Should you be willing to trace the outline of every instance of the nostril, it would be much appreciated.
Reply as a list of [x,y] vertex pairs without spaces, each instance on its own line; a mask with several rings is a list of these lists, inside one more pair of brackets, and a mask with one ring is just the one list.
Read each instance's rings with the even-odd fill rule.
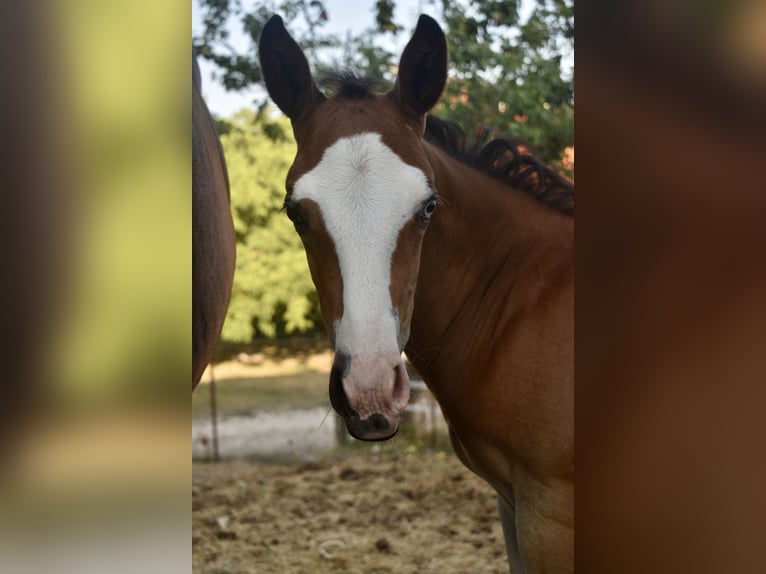
[[343,379],[347,377],[351,366],[351,359],[350,355],[341,351],[335,353],[332,367],[332,371],[336,374],[339,379]]
[[341,415],[345,417],[350,416],[356,413],[351,407],[343,387],[343,380],[348,374],[351,363],[351,357],[344,353],[336,352],[330,375],[329,390],[330,401],[334,409]]
[[389,424],[386,418],[380,414],[376,413],[372,415],[364,422],[370,431],[375,432],[381,432],[386,430],[389,428]]

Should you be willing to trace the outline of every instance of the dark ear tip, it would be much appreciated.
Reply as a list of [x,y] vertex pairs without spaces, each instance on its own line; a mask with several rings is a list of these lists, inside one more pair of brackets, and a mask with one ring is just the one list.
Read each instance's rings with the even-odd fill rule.
[[436,20],[429,16],[425,14],[420,14],[417,25],[415,30],[415,34],[419,33],[423,33],[434,34],[442,36],[444,35],[442,30]]
[[276,40],[288,34],[285,28],[281,16],[274,14],[267,22],[262,30],[258,43],[259,58],[260,58],[263,50],[272,46]]
[[270,33],[275,32],[279,30],[284,30],[284,25],[283,20],[280,15],[275,14],[270,18],[264,26],[262,33],[262,37]]

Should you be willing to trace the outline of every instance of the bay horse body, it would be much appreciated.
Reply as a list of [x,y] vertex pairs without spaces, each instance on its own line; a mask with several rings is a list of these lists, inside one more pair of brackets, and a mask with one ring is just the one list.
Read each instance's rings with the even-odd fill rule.
[[286,211],[303,241],[335,356],[330,378],[330,399],[352,435],[363,440],[382,440],[394,435],[409,397],[409,382],[400,356],[403,349],[441,405],[458,458],[497,490],[509,564],[513,573],[573,571],[574,456],[573,413],[573,223],[567,198],[573,203],[573,191],[536,163],[508,163],[505,178],[498,178],[497,170],[507,164],[509,148],[487,145],[484,170],[454,157],[458,150],[450,125],[425,115],[440,98],[447,75],[446,41],[437,23],[423,15],[402,56],[394,89],[385,94],[373,93],[368,81],[346,77],[335,81],[335,95],[327,98],[316,86],[303,53],[275,15],[264,28],[259,48],[262,71],[271,97],[292,122],[299,150],[287,176]]
[[229,202],[229,182],[224,154],[211,116],[201,95],[199,68],[193,54],[192,109],[192,326],[192,389],[198,384],[204,370],[212,358],[224,321],[230,297],[235,263],[235,237]]

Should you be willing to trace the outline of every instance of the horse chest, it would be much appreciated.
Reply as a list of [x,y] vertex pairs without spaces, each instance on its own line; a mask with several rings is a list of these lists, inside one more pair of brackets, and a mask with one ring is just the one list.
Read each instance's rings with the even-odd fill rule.
[[450,439],[454,450],[461,462],[478,475],[488,481],[498,492],[503,493],[508,490],[514,476],[518,475],[519,465],[513,453],[503,446],[493,443],[488,436],[469,427],[462,427],[448,421]]

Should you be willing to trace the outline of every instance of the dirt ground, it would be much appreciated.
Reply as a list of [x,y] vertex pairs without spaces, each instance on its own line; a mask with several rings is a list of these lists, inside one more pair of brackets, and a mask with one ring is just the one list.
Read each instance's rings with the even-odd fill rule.
[[426,451],[394,452],[377,449],[346,453],[300,466],[285,466],[239,460],[213,464],[193,464],[193,573],[198,574],[257,574],[328,573],[401,574],[508,573],[494,492],[487,484],[464,468],[452,453]]

